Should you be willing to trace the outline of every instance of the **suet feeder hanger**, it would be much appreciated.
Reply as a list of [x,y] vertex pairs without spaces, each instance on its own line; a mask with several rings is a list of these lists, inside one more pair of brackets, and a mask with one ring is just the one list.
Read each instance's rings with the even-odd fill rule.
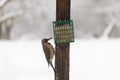
[[62,20],[64,21],[58,20],[60,21],[54,21],[53,24],[54,38],[54,40],[56,44],[61,43],[65,43],[74,42],[74,35],[73,22],[72,20]]

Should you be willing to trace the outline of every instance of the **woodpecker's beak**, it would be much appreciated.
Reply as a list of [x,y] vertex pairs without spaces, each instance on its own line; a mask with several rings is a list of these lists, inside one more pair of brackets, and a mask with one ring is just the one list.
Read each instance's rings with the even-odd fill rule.
[[48,40],[52,39],[52,37],[50,38],[48,38]]

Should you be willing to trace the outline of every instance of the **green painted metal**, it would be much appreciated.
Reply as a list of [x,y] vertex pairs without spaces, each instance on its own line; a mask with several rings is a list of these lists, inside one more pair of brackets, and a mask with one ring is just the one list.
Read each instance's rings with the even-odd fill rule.
[[71,20],[62,20],[64,21],[58,20],[60,21],[54,21],[53,24],[54,38],[54,42],[57,44],[61,43],[65,43],[74,42],[74,34],[73,21]]

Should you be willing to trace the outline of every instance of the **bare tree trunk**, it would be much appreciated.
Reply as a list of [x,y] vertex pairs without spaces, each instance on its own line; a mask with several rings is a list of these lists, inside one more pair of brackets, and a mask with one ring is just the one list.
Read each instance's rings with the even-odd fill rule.
[[10,34],[12,29],[13,23],[15,17],[21,15],[23,12],[23,10],[19,9],[21,10],[13,11],[8,13],[4,13],[4,8],[7,6],[5,5],[11,1],[12,0],[0,0],[0,39],[8,39],[9,41],[10,37]]
[[8,27],[6,27],[6,39],[9,40],[10,40],[11,36],[10,38],[11,28],[10,26]]
[[2,28],[0,24],[0,40],[2,37]]

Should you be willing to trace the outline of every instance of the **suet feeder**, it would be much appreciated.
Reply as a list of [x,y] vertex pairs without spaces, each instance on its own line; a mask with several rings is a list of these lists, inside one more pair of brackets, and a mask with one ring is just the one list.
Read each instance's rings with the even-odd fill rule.
[[54,40],[56,44],[61,43],[65,43],[74,42],[74,35],[73,22],[72,20],[65,20],[61,21],[62,20],[58,21],[54,21],[53,24],[54,38]]

